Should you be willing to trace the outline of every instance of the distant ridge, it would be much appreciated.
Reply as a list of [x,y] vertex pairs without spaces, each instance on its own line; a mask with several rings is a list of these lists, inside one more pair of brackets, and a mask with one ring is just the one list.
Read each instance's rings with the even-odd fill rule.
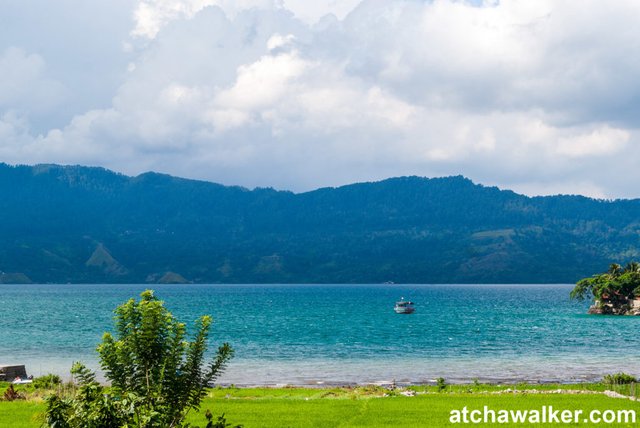
[[0,165],[0,282],[142,283],[146,282],[245,283],[374,283],[390,281],[398,283],[565,283],[604,269],[610,264],[640,257],[640,200],[601,201],[581,196],[528,197],[506,190],[479,185],[462,176],[438,178],[402,177],[298,193],[259,188],[254,190],[151,173],[130,177],[101,168],[51,165],[19,166]]

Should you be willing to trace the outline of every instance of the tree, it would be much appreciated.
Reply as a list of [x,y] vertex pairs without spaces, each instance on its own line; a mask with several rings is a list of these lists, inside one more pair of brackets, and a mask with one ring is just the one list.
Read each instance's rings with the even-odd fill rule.
[[[227,342],[218,348],[215,358],[205,365],[205,357],[208,335],[212,321],[211,316],[202,316],[196,323],[196,331],[192,341],[186,341],[186,324],[177,321],[151,291],[142,292],[140,302],[130,299],[115,310],[115,336],[106,332],[97,349],[105,376],[111,383],[111,388],[105,388],[95,380],[95,374],[80,363],[75,363],[71,371],[80,386],[75,397],[65,398],[55,395],[47,399],[47,420],[45,425],[51,427],[88,428],[125,427],[187,427],[184,421],[190,409],[198,410],[206,392],[206,388],[223,370],[234,352]],[[210,427],[228,427],[222,416],[214,426],[208,416]]]
[[580,279],[570,294],[570,298],[578,300],[585,300],[588,296],[592,296],[595,301],[595,305],[597,309],[601,309],[605,313],[625,313],[636,296],[640,296],[640,265],[636,262],[631,262],[623,268],[618,264],[611,264],[607,272],[598,274],[591,277]]

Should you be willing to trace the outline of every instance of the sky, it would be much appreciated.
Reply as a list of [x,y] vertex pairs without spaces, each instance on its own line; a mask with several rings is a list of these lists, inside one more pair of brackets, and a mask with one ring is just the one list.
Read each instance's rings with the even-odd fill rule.
[[479,183],[507,188],[529,195],[580,194],[601,198],[640,198],[640,3],[636,0],[475,0],[234,0],[4,0],[0,16],[0,161],[15,164],[56,163],[101,166],[131,175],[151,170],[186,177],[249,187],[270,187],[298,191],[404,175],[435,176],[464,175]]

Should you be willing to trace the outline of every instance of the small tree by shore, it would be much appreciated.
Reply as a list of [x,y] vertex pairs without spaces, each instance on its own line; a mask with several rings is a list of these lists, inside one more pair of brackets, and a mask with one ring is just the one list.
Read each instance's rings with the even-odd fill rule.
[[[233,352],[229,344],[225,343],[218,348],[216,356],[206,365],[204,355],[206,351],[208,335],[212,321],[211,316],[202,316],[196,323],[196,333],[191,341],[186,340],[186,326],[175,318],[154,295],[152,290],[142,292],[140,302],[131,299],[116,309],[115,336],[106,332],[98,349],[100,363],[106,378],[112,385],[107,388],[96,381],[95,374],[79,362],[73,365],[72,373],[80,388],[72,398],[54,395],[47,398],[47,409],[45,426],[58,428],[155,427],[187,427],[185,419],[190,410],[198,410],[206,392],[206,387],[222,373]],[[207,412],[208,427],[227,427],[223,416],[214,424]]]
[[590,309],[589,313],[616,314],[623,314],[636,313],[633,304],[636,298],[640,297],[640,264],[636,262],[632,262],[623,267],[618,264],[611,264],[607,272],[602,273],[579,280],[570,294],[571,298],[577,300],[585,300],[588,296],[593,298],[594,304]]

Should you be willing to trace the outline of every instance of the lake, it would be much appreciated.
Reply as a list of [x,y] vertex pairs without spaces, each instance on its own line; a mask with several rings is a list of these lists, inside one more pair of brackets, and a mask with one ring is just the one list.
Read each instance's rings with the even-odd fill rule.
[[[311,385],[384,382],[415,383],[430,382],[441,376],[451,382],[468,382],[475,378],[485,381],[547,381],[569,382],[600,379],[604,374],[623,371],[640,376],[640,317],[589,316],[585,314],[589,303],[569,301],[569,285],[106,285],[0,285],[0,364],[26,364],[28,372],[37,375],[53,372],[67,376],[72,361],[81,360],[94,368],[98,367],[95,349],[104,331],[111,331],[113,311],[117,305],[151,287],[177,318],[190,324],[201,314],[211,314],[214,318],[210,349],[227,340],[236,349],[236,355],[219,382],[242,385],[283,384]],[[392,304],[402,296],[416,303],[416,313],[409,315],[395,315]]]

